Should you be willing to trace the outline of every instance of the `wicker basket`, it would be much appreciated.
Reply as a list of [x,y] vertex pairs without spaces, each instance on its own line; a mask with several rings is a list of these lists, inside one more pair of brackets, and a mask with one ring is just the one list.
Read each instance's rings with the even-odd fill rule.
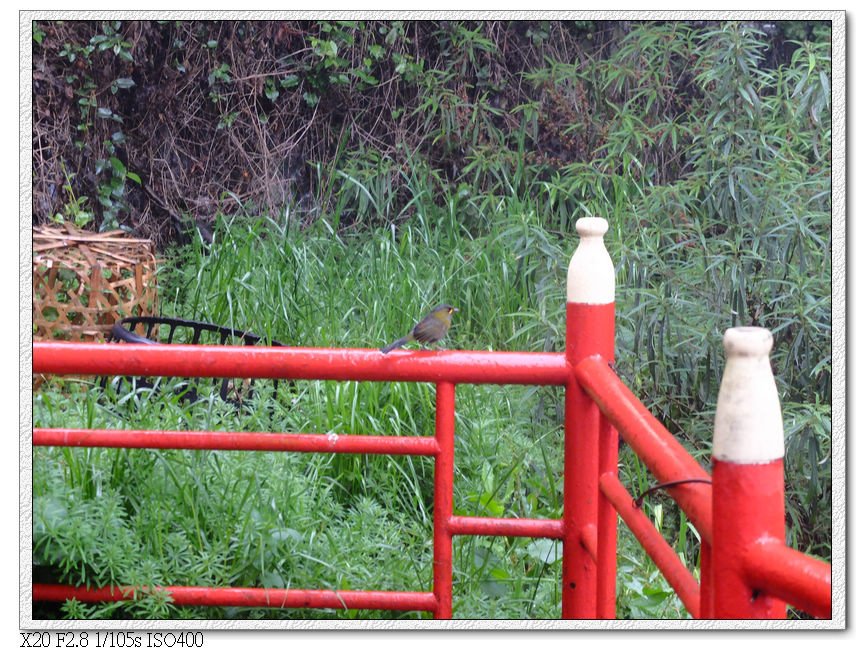
[[156,261],[151,240],[131,238],[122,231],[95,233],[65,225],[61,227],[36,226],[33,232],[33,309],[34,339],[50,340],[103,341],[115,322],[122,317],[156,315],[157,303]]

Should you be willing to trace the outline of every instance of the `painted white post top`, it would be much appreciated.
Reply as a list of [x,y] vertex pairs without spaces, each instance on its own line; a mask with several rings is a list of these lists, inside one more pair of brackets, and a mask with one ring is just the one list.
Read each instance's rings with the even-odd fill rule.
[[576,228],[580,236],[580,242],[569,263],[567,289],[567,301],[571,303],[592,304],[606,304],[613,303],[615,298],[615,274],[613,264],[604,244],[603,236],[608,231],[608,224],[605,219],[597,217],[585,217],[577,220]]
[[726,330],[723,341],[727,359],[718,396],[714,430],[713,455],[718,460],[745,464],[771,462],[784,456],[784,434],[781,408],[769,358],[774,340],[769,330],[757,327],[738,327]]

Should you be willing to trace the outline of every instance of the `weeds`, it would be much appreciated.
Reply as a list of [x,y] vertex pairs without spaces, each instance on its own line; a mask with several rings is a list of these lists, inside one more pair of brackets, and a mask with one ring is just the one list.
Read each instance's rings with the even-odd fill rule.
[[[497,25],[463,25],[429,32],[396,20],[370,34],[355,23],[320,25],[304,69],[285,83],[262,87],[273,102],[294,90],[342,99],[368,91],[388,74],[404,104],[391,115],[399,146],[359,138],[348,126],[336,134],[336,156],[315,166],[317,205],[303,216],[296,206],[260,215],[238,197],[234,216],[220,216],[209,251],[197,243],[174,252],[161,284],[167,315],[206,320],[294,345],[375,348],[403,333],[432,305],[446,301],[461,308],[446,342],[452,349],[555,350],[563,349],[565,268],[576,243],[573,224],[581,215],[604,216],[611,222],[607,242],[617,273],[617,370],[627,384],[699,460],[708,465],[715,403],[724,362],[720,340],[726,327],[752,324],[770,328],[776,339],[771,359],[785,414],[788,542],[798,549],[830,558],[831,395],[829,45],[826,37],[796,44],[789,62],[770,68],[764,32],[742,24],[649,23],[636,25],[607,56],[544,60],[535,49],[521,50],[533,65],[520,81],[529,98],[507,105],[509,78],[494,47]],[[432,470],[429,459],[315,455],[36,449],[34,463],[34,562],[72,581],[90,584],[115,582],[429,590]],[[70,380],[34,398],[35,425],[431,435],[434,425],[434,391],[429,385],[340,382],[281,383],[274,403],[264,391],[249,408],[237,410],[212,398],[190,405],[165,390],[76,394]],[[461,515],[561,517],[561,394],[553,388],[465,386],[458,389],[455,508]],[[473,537],[455,540],[455,616],[556,618],[560,613],[560,547],[554,542]],[[621,533],[619,615],[623,617],[680,617],[685,609],[626,532]],[[151,596],[125,605],[64,605],[65,616],[232,617],[386,616],[394,613],[182,609]],[[693,530],[669,501],[657,501],[650,515],[689,567],[699,567],[699,547]],[[559,47],[568,31],[599,38],[597,29],[532,22],[525,34],[534,48]],[[636,494],[653,482],[640,462],[626,450],[621,459],[622,479]],[[440,57],[417,58],[418,30],[434,42]],[[223,102],[237,101],[224,80],[213,80]],[[81,210],[79,195],[69,188],[67,197]]]

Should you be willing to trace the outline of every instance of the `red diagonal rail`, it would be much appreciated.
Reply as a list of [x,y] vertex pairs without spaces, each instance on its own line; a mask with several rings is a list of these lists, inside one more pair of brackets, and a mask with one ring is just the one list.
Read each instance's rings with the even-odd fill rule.
[[603,494],[613,505],[623,520],[680,598],[688,611],[695,618],[700,618],[700,587],[697,581],[680,560],[678,556],[641,509],[635,506],[633,498],[619,480],[613,474],[605,474],[600,477],[600,487]]
[[[606,417],[659,481],[670,482],[691,479],[709,480],[710,476],[701,466],[623,383],[616,374],[602,358],[596,356],[584,359],[576,368],[577,380],[597,404]],[[711,507],[711,487],[704,483],[685,483],[668,489],[670,493],[695,526],[703,539],[710,543],[712,538]]]
[[[597,355],[583,359],[575,368],[577,380],[657,479],[665,483],[693,479],[708,480],[710,476],[618,378],[605,359]],[[726,618],[730,612],[739,612],[739,616],[784,616],[784,607],[771,607],[772,598],[788,603],[818,617],[831,618],[831,564],[789,548],[782,543],[783,535],[777,532],[769,537],[739,549],[741,579],[756,597],[770,603],[765,607],[743,605],[723,607]],[[600,476],[599,487],[606,500],[612,504],[661,570],[692,615],[708,618],[716,616],[708,590],[733,598],[733,592],[722,578],[704,575],[700,586],[644,515],[630,505],[632,498],[612,472]],[[703,543],[705,570],[718,561],[717,557],[712,560],[713,521],[712,514],[720,506],[713,503],[713,487],[702,482],[682,484],[666,488],[699,531]],[[728,476],[741,488],[742,498],[762,499],[762,486],[752,476],[766,478],[771,464],[733,466],[722,464],[725,489],[729,489]],[[723,502],[726,528],[731,528],[728,518],[758,516],[744,501],[733,507]],[[777,460],[773,484],[783,488],[783,477]],[[760,529],[759,518],[751,525]]]

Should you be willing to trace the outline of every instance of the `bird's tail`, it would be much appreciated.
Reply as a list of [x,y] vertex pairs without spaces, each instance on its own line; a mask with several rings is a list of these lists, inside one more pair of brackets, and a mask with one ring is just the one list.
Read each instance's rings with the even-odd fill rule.
[[411,340],[411,336],[405,336],[401,338],[386,346],[380,349],[383,354],[388,353],[396,348],[403,346]]

